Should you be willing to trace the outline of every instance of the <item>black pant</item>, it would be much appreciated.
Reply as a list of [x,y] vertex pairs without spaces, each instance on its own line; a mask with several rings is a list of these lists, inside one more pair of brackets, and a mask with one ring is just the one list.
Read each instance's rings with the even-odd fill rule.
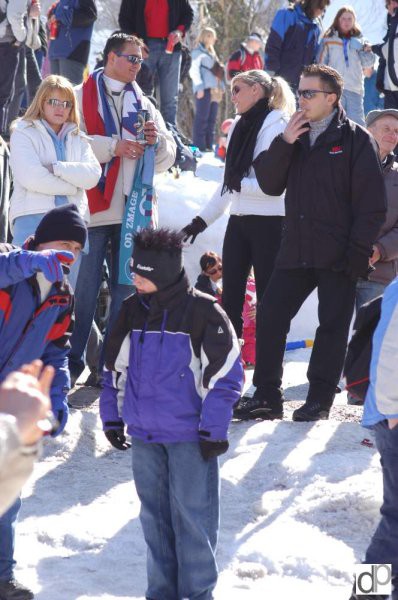
[[14,93],[15,85],[15,79],[19,64],[20,58],[24,50],[23,46],[16,47],[10,43],[0,44],[1,67],[0,72],[0,133],[3,137],[7,134],[8,136],[8,115],[11,99]]
[[384,109],[398,109],[398,90],[397,92],[391,91],[385,91],[384,94]]
[[350,280],[345,274],[325,269],[310,269],[276,269],[271,278],[257,313],[256,367],[253,380],[254,384],[270,402],[281,400],[282,391],[283,360],[287,336],[291,321],[312,291],[317,287],[319,304],[318,309],[319,325],[317,329],[307,375],[310,383],[307,401],[318,401],[328,406],[332,404],[336,387],[340,378],[345,356],[349,329],[354,307],[356,283]]
[[243,216],[231,215],[226,230],[223,246],[223,283],[222,304],[235,329],[238,337],[242,337],[242,331],[243,325],[242,314],[248,275],[253,266],[255,276],[257,296],[259,301],[262,297],[273,270],[276,256],[280,246],[282,222],[283,217],[277,216],[261,216],[251,215]]

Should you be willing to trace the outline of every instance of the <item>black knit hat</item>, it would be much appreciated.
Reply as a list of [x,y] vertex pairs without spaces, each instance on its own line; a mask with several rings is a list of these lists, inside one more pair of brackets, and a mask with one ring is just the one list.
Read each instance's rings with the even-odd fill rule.
[[130,265],[131,271],[150,280],[156,285],[158,290],[164,289],[176,282],[179,278],[183,270],[182,245],[182,238],[181,233],[169,229],[164,228],[157,230],[145,229],[141,231],[134,236],[134,246]]
[[34,238],[34,242],[36,246],[42,243],[61,240],[64,241],[73,241],[79,243],[84,247],[87,237],[87,228],[83,219],[80,215],[75,204],[68,204],[57,207],[46,213],[40,222],[36,230]]

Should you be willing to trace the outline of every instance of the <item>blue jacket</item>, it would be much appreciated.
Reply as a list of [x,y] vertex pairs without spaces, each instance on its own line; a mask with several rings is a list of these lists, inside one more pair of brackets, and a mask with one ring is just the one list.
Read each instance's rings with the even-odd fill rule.
[[24,251],[7,244],[0,244],[0,382],[12,371],[35,359],[41,359],[45,365],[52,365],[56,371],[51,390],[51,398],[53,413],[62,422],[58,434],[66,424],[68,412],[66,396],[70,387],[70,381],[68,365],[69,341],[73,324],[73,297],[69,285],[66,281],[53,285],[46,300],[42,303],[40,299],[40,290],[34,272],[27,274],[24,262]]
[[370,383],[366,397],[362,423],[364,427],[369,427],[388,418],[398,418],[398,294],[398,277],[385,289],[382,302],[381,316],[373,337],[373,344],[370,368]]
[[306,15],[301,6],[297,5],[277,11],[272,24],[265,50],[265,70],[269,71],[284,78],[290,84],[297,87],[303,67],[315,62],[319,47],[319,39],[321,32],[319,19],[312,20]]
[[106,350],[106,367],[104,385],[100,400],[100,414],[105,430],[127,424],[129,434],[144,441],[160,443],[198,441],[199,437],[215,441],[227,439],[227,432],[234,403],[239,399],[243,377],[238,341],[224,312],[214,299],[189,287],[188,280],[184,276],[174,285],[151,296],[150,302],[136,294],[129,297],[124,302],[116,324],[110,336]]
[[94,0],[59,0],[54,12],[56,18],[58,22],[58,33],[56,39],[51,40],[49,47],[49,58],[54,60],[62,58],[73,60],[85,65],[87,64],[89,56],[90,45],[94,24],[97,17],[97,12]]

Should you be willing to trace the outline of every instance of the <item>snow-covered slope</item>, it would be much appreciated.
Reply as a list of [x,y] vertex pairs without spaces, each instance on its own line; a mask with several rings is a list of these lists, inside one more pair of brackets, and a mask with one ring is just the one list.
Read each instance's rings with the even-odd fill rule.
[[[358,423],[333,421],[310,424],[280,422],[233,423],[230,428],[230,450],[222,459],[222,518],[218,556],[220,576],[214,600],[262,600],[266,599],[347,600],[352,582],[353,565],[360,562],[378,519],[378,510],[381,500],[381,480],[376,450],[360,444],[365,434]],[[17,531],[17,578],[34,588],[36,600],[143,600],[145,589],[145,545],[138,519],[139,504],[131,473],[131,454],[111,449],[100,428],[97,402],[87,410],[73,410],[66,431],[60,439],[47,440],[43,459],[36,467],[34,478],[25,488],[23,506]],[[309,351],[289,353],[284,382],[288,397],[302,398]],[[83,388],[71,396],[74,405],[90,392]],[[353,416],[360,410],[353,407]]]

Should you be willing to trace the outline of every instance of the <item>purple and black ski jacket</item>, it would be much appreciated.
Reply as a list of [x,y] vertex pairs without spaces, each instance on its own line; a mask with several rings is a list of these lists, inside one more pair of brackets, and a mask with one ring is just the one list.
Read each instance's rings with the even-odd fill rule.
[[144,441],[159,443],[197,441],[201,438],[215,441],[226,439],[233,406],[240,396],[243,376],[239,345],[228,318],[215,299],[190,287],[184,273],[177,283],[150,296],[132,295],[125,300],[107,345],[104,385],[100,401],[100,413],[105,431],[126,424],[128,433]]

